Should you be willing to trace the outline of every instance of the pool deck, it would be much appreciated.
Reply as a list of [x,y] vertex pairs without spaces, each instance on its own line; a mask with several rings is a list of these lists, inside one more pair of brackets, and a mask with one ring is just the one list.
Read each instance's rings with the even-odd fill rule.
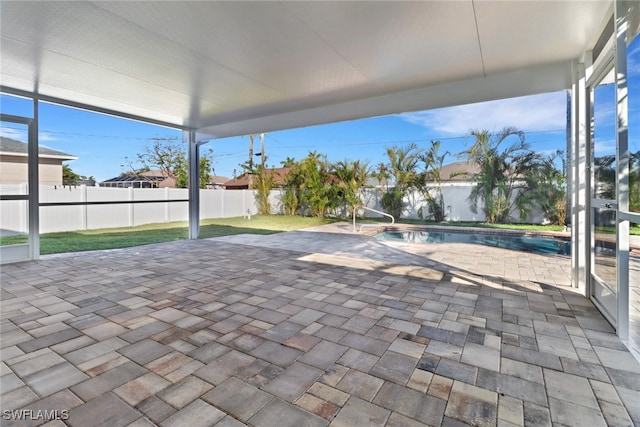
[[350,223],[265,236],[243,235],[203,240],[166,243],[126,249],[45,256],[41,260],[2,266],[1,409],[35,411],[56,410],[60,420],[17,420],[3,415],[2,425],[93,426],[372,426],[607,426],[640,425],[640,365],[589,301],[570,287],[570,261],[568,257],[530,254],[475,245],[443,244],[435,245],[385,244],[370,237],[351,233]]

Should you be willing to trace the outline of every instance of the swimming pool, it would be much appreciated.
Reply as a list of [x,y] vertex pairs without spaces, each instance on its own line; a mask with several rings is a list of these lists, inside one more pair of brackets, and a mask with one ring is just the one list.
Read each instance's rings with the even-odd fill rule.
[[570,242],[569,238],[505,233],[495,233],[480,231],[449,230],[445,231],[437,229],[430,230],[423,229],[419,230],[388,229],[374,235],[378,240],[389,241],[430,244],[447,243],[461,243],[482,245],[542,254],[555,254],[570,255]]

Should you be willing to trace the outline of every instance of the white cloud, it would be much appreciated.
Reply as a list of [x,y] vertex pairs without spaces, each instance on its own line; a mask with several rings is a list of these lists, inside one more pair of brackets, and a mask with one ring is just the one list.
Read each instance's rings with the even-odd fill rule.
[[616,139],[610,140],[606,140],[596,140],[594,143],[595,156],[599,156],[604,155],[615,154],[616,150]]
[[445,135],[460,136],[468,134],[471,129],[486,129],[490,131],[497,131],[507,126],[513,126],[524,131],[535,131],[558,130],[564,129],[566,125],[566,91],[558,92],[465,105],[421,112],[400,114],[399,117],[408,122],[419,125]]
[[26,141],[26,134],[22,131],[14,128],[2,126],[1,128],[0,126],[0,135],[4,137],[14,139],[20,141]]
[[[0,127],[0,135],[9,138],[24,142],[26,142],[28,138],[27,137],[26,131],[6,126],[2,126],[4,127]],[[52,134],[47,132],[39,132],[39,143],[53,141],[60,141],[60,139]]]
[[47,132],[40,132],[39,135],[39,142],[52,141],[57,141],[60,139]]
[[640,42],[635,47],[627,51],[627,70],[628,74],[635,75],[640,74]]

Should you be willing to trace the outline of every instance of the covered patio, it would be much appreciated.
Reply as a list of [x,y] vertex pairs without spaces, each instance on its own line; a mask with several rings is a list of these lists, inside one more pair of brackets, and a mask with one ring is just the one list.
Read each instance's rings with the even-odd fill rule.
[[[14,264],[2,268],[2,410],[69,411],[64,423],[73,426],[161,425],[166,426],[340,426],[563,425],[616,426],[640,424],[640,366],[593,304],[571,287],[571,260],[565,256],[546,256],[472,245],[450,244],[423,247],[386,245],[369,237],[346,233],[347,223],[343,229],[332,226],[266,236],[240,236],[203,240],[194,240],[118,250],[43,256],[39,261]],[[2,425],[31,425],[6,418]]]
[[[639,425],[640,367],[630,351],[640,346],[633,308],[634,269],[629,250],[629,223],[640,223],[640,214],[629,207],[629,125],[638,119],[628,114],[627,65],[627,47],[640,31],[640,4],[636,1],[468,1],[452,2],[0,2],[1,93],[30,100],[30,112],[2,111],[2,121],[23,126],[28,134],[29,171],[25,194],[0,194],[2,204],[25,203],[29,231],[27,244],[0,248],[2,267],[2,409],[28,411],[4,414],[3,422],[23,425],[28,415],[47,408],[56,425],[312,425]],[[567,89],[572,96],[567,126],[567,172],[572,238],[571,257],[546,257],[468,246],[440,247],[438,251],[389,246],[349,233],[307,231],[267,237],[199,240],[199,151],[212,139],[549,92]],[[44,101],[179,129],[190,150],[189,241],[121,250],[40,257],[39,245],[38,106]],[[601,93],[609,94],[611,136],[615,141],[615,194],[609,199],[598,193],[598,177],[593,170],[602,128]],[[615,249],[602,257],[600,227],[615,227]],[[26,424],[44,424],[42,417]]]

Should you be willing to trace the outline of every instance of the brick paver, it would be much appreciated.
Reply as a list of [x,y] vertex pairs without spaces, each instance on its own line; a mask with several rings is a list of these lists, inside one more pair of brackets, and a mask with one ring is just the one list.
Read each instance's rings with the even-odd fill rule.
[[[48,425],[277,426],[325,426],[516,425],[521,426],[576,425],[640,425],[640,365],[587,298],[570,288],[570,261],[567,257],[535,255],[481,246],[445,244],[436,246],[384,244],[366,236],[332,232],[336,229],[299,231],[268,236],[235,236],[206,240],[176,242],[118,250],[46,256],[37,261],[2,266],[0,399],[3,410],[45,410],[61,419]],[[40,425],[45,421],[3,420],[3,425]]]

